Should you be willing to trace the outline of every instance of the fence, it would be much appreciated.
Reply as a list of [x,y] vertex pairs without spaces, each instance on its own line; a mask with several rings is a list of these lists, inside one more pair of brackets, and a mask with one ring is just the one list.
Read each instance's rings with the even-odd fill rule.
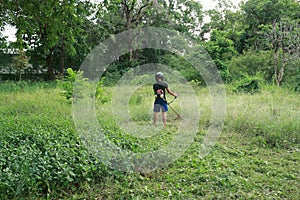
[[[12,68],[11,64],[12,62],[12,58],[16,55],[14,54],[0,54],[0,81],[13,80],[18,80],[18,75],[17,70]],[[22,79],[25,80],[31,80],[35,81],[42,80],[46,80],[47,78],[47,70],[41,65],[32,63],[27,69],[26,68],[22,74]]]

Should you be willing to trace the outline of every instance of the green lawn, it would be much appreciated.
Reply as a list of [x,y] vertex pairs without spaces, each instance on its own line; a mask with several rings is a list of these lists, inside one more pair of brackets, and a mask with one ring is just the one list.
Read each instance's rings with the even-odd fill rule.
[[[127,173],[109,169],[90,153],[83,145],[75,128],[72,116],[72,103],[61,95],[62,91],[52,83],[21,83],[5,82],[0,85],[0,199],[296,199],[300,199],[300,107],[299,94],[293,93],[287,90],[270,87],[263,89],[261,93],[252,95],[231,93],[228,89],[227,100],[227,113],[223,130],[216,144],[207,156],[201,159],[198,152],[210,118],[210,95],[205,89],[197,89],[201,115],[198,134],[183,156],[163,169],[144,174],[132,172]],[[145,140],[127,136],[119,128],[113,120],[111,113],[110,95],[109,88],[105,88],[103,95],[107,96],[106,101],[97,103],[97,113],[98,119],[106,134],[115,144],[132,151],[142,151],[154,149],[166,144],[173,138],[172,133],[178,123],[173,119],[176,115],[170,111],[168,116],[169,126],[149,140]],[[133,95],[130,100],[130,114],[133,120],[140,124],[150,123],[149,110],[142,108],[151,106],[152,98],[148,88],[142,88],[140,92]],[[178,102],[174,102],[174,107],[180,110]]]

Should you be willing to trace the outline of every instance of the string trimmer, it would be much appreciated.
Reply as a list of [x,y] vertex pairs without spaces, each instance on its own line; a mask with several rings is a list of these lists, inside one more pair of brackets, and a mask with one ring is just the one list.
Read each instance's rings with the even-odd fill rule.
[[176,113],[177,116],[176,119],[181,119],[181,116],[180,115],[170,104],[174,102],[177,97],[175,96],[172,101],[168,102],[167,103],[173,112]]

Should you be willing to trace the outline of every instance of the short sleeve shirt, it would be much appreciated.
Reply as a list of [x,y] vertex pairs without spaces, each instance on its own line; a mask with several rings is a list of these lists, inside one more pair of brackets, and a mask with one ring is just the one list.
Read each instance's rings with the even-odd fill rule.
[[161,97],[161,93],[163,97],[163,99],[166,99],[166,95],[165,97],[166,92],[165,91],[167,87],[168,89],[168,85],[167,82],[162,81],[158,81],[154,84],[153,85],[154,94],[156,95],[156,99],[160,99]]

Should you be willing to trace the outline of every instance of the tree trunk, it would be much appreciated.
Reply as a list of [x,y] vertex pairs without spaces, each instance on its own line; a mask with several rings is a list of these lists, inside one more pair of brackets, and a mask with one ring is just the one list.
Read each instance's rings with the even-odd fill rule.
[[277,23],[275,19],[272,24],[272,45],[273,51],[274,67],[274,80],[277,86],[278,84],[278,87],[280,83],[278,83],[279,60],[279,51],[280,53],[278,34],[277,27]]
[[60,75],[63,75],[64,74],[65,64],[65,47],[64,38],[63,36],[63,40],[61,48],[60,63]]
[[273,55],[274,57],[274,79],[277,85],[278,85],[278,52],[274,49]]
[[21,72],[21,70],[18,71],[19,75],[19,81],[22,81]]
[[283,78],[285,68],[286,64],[287,60],[286,62],[285,53],[284,44],[282,44],[282,62],[280,70],[278,71],[277,78],[277,86],[280,86],[281,82]]
[[54,76],[52,61],[52,49],[48,55],[47,54],[46,60],[46,64],[48,72],[48,80],[54,80],[55,77]]
[[285,28],[283,24],[281,22],[279,25],[279,38],[278,36],[279,49],[281,49],[281,65],[280,70],[278,67],[277,69],[279,70],[277,74],[277,78],[276,83],[279,88],[280,85],[283,77],[285,65],[285,47]]
[[277,86],[280,86],[281,82],[283,78],[284,73],[285,63],[283,62],[282,66],[278,73],[277,80]]

